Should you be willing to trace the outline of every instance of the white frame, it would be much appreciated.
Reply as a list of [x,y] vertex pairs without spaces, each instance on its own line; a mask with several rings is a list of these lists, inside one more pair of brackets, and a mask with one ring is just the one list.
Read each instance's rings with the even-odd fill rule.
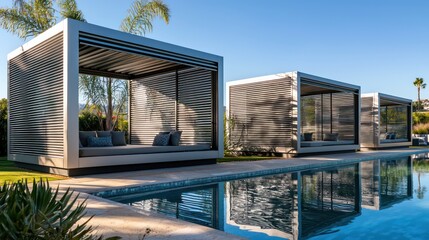
[[[378,92],[371,93],[366,93],[361,95],[361,99],[365,97],[373,97],[373,107],[377,109],[378,119],[379,122],[381,118],[380,111],[380,100],[385,99],[405,104],[411,104],[410,114],[411,115],[407,116],[410,122],[410,126],[408,126],[409,133],[412,134],[412,128],[413,124],[412,119],[412,100],[410,99]],[[404,147],[412,145],[412,136],[409,141],[392,143],[381,143],[380,134],[381,130],[379,126],[374,132],[374,144],[361,142],[361,147],[364,148],[375,148],[373,149],[383,148]]]
[[[11,160],[32,164],[67,169],[119,165],[159,162],[163,162],[208,159],[222,158],[224,153],[223,132],[223,92],[224,88],[223,69],[223,57],[187,48],[107,28],[91,24],[70,19],[66,19],[24,44],[22,46],[8,54],[8,61],[13,58],[34,47],[60,33],[63,33],[63,54],[64,68],[63,72],[64,88],[64,156],[61,163],[59,158],[54,160],[58,163],[53,164],[50,158],[46,156],[35,156],[15,155]],[[176,53],[190,57],[202,59],[217,63],[217,94],[216,98],[217,108],[215,112],[217,116],[216,132],[218,149],[207,151],[183,152],[132,155],[114,156],[92,157],[79,158],[79,132],[78,121],[79,107],[78,98],[79,94],[78,89],[79,67],[79,32],[89,33],[138,45]],[[8,156],[11,156],[9,142],[8,144]],[[8,97],[9,95],[9,71],[8,73]],[[8,135],[10,135],[10,129],[8,126]]]
[[226,110],[229,117],[229,105],[230,87],[236,85],[246,84],[266,81],[280,79],[288,77],[293,79],[292,88],[293,86],[292,94],[293,94],[292,98],[297,104],[292,110],[293,116],[296,116],[297,122],[294,122],[298,128],[293,129],[294,133],[293,132],[294,139],[292,139],[293,143],[293,148],[284,147],[284,149],[278,148],[280,152],[284,153],[288,152],[292,154],[297,154],[321,152],[350,151],[356,151],[360,149],[360,145],[359,142],[355,144],[331,146],[311,147],[301,147],[301,141],[299,135],[301,126],[300,125],[301,116],[300,105],[301,78],[313,79],[314,80],[320,82],[338,86],[355,90],[359,92],[358,103],[357,131],[356,133],[358,140],[360,139],[359,135],[360,131],[360,96],[361,90],[360,86],[355,85],[312,75],[297,71],[288,72],[263,76],[244,79],[240,80],[232,81],[226,83]]

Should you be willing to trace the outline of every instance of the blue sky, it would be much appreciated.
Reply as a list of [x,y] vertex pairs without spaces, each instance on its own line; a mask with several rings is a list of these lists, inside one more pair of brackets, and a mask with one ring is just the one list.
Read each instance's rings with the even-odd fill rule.
[[[281,0],[181,0],[165,0],[171,10],[171,21],[169,25],[156,21],[153,33],[148,33],[147,37],[224,56],[224,77],[226,81],[296,70],[349,83],[360,85],[363,92],[378,91],[415,99],[417,91],[411,82],[417,77],[423,77],[429,83],[429,1],[408,1],[390,0],[381,1],[365,0],[355,1],[333,0],[324,1],[316,0],[303,1]],[[84,12],[86,19],[91,23],[117,29],[132,1],[128,0],[77,0],[79,6]],[[17,48],[25,42],[0,29],[0,98],[6,97],[6,82],[7,72],[6,57],[8,53]],[[422,98],[429,98],[429,88],[422,91]],[[0,6],[6,5],[3,0]]]

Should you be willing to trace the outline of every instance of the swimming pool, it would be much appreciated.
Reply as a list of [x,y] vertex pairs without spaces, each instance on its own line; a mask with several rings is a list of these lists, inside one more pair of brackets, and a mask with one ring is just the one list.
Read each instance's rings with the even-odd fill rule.
[[141,210],[158,212],[172,217],[214,228],[251,239],[386,239],[426,239],[429,232],[429,197],[427,191],[429,184],[429,160],[424,154],[394,159],[367,161],[339,166],[251,178],[233,180],[225,182],[218,182],[163,191],[156,191],[115,196],[109,199],[130,205]]

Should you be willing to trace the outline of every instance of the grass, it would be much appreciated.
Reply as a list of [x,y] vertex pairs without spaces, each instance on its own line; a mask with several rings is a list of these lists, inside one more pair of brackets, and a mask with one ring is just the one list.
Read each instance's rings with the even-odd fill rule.
[[33,181],[33,179],[39,180],[41,178],[46,179],[50,181],[55,180],[59,180],[66,179],[66,177],[50,174],[37,172],[16,167],[12,161],[8,161],[6,157],[0,157],[0,185],[2,185],[6,182],[17,182],[18,180],[27,179],[28,183]]
[[217,160],[218,163],[230,162],[243,161],[259,161],[263,160],[278,159],[282,157],[270,157],[252,156],[232,156],[230,157],[226,157],[218,159]]

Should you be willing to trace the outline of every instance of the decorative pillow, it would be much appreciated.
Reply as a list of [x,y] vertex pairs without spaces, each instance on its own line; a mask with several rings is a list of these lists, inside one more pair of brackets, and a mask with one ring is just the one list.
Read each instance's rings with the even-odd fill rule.
[[152,145],[155,146],[167,146],[169,142],[170,138],[170,134],[157,134],[154,139]]
[[83,148],[83,146],[79,138],[79,148]]
[[390,139],[396,139],[396,133],[392,133],[391,135],[390,133]]
[[123,146],[127,145],[126,142],[125,136],[125,132],[117,131],[113,131],[111,132],[112,142],[113,146]]
[[339,134],[337,133],[324,133],[323,140],[326,141],[338,141]]
[[112,142],[112,138],[110,136],[108,137],[88,137],[88,147],[106,147],[113,146]]
[[96,131],[97,135],[97,137],[110,137],[111,135],[111,131]]
[[313,136],[312,138],[313,134],[314,133],[304,133],[304,140],[307,141],[312,141],[312,140]]
[[170,137],[169,145],[174,146],[179,146],[180,139],[181,137],[182,131],[178,131],[174,130],[169,133]]
[[304,134],[300,134],[300,139],[301,141],[305,141],[305,139]]
[[80,143],[81,143],[83,147],[87,147],[88,145],[88,137],[96,137],[96,132],[94,131],[79,131],[79,135]]

